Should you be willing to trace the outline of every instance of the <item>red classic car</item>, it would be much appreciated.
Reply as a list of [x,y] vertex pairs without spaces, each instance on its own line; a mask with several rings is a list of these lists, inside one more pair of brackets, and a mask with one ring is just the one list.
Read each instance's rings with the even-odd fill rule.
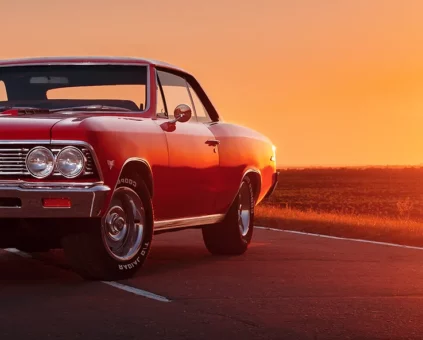
[[0,61],[0,220],[2,231],[0,248],[13,247],[29,252],[45,251],[62,247],[74,270],[87,279],[114,280],[130,277],[141,267],[151,249],[153,234],[190,228],[201,228],[205,245],[212,254],[237,255],[246,251],[252,239],[255,206],[272,193],[277,183],[275,148],[268,138],[249,128],[223,121],[203,89],[193,75],[175,66],[157,61],[137,58],[74,57],[70,58],[30,58]]

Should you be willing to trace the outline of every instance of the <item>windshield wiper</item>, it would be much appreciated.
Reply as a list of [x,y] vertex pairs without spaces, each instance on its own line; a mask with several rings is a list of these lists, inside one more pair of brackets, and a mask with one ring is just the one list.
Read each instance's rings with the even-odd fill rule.
[[71,111],[88,111],[86,110],[95,111],[127,111],[131,112],[132,110],[126,108],[113,106],[101,105],[88,105],[86,106],[79,106],[62,108],[50,110],[50,112]]
[[10,106],[1,106],[0,109],[0,114],[13,114],[13,112],[17,112],[19,114],[24,114],[48,113],[52,112],[48,109],[44,108],[30,107]]

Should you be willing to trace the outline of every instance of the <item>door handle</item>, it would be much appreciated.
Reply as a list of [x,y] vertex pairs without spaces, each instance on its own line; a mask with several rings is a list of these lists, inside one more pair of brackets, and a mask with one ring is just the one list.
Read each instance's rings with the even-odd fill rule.
[[218,140],[207,140],[205,143],[210,146],[216,146],[220,144],[220,141]]

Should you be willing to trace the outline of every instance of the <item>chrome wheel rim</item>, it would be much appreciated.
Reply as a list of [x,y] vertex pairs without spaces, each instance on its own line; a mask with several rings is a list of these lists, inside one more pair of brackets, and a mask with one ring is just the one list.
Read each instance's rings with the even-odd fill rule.
[[132,259],[139,251],[142,245],[145,223],[145,211],[141,200],[135,192],[126,188],[119,188],[114,195],[118,194],[119,199],[113,199],[113,203],[110,207],[102,224],[103,241],[109,254],[114,258],[120,261],[127,261]]
[[242,236],[246,236],[248,233],[250,228],[251,214],[251,194],[247,183],[243,182],[238,195],[238,223],[240,231]]

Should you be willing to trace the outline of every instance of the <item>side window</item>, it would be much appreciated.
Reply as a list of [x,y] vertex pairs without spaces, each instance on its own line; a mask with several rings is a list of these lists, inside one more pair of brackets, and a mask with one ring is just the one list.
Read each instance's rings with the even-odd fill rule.
[[[192,104],[185,79],[181,77],[167,72],[161,71],[157,71],[157,75],[160,81],[161,86],[163,91],[165,104],[167,109],[167,115],[171,119],[175,118],[173,114],[175,108],[180,104],[184,104],[189,105],[192,109]],[[167,116],[160,112],[160,108],[158,103],[157,109],[160,116]],[[193,112],[192,120],[195,120],[195,116]],[[159,92],[157,95],[159,99]]]
[[0,101],[7,101],[8,99],[6,89],[4,82],[0,80]]
[[198,96],[192,87],[188,84],[189,89],[192,99],[194,107],[193,109],[196,113],[197,119],[200,122],[210,122],[211,120],[209,115],[203,104]]

